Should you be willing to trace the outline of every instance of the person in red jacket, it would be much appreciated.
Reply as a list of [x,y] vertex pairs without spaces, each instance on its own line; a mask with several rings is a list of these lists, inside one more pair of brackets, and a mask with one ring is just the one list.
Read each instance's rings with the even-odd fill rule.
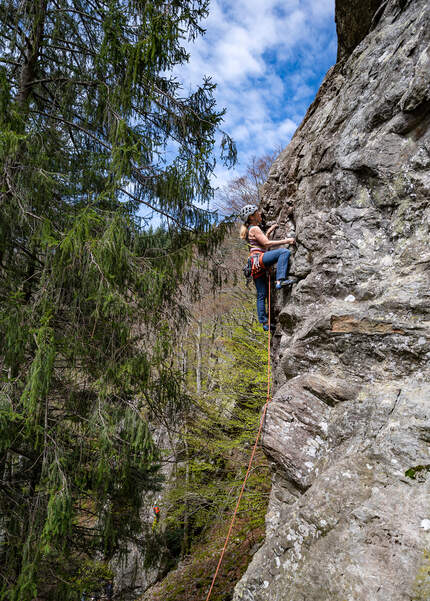
[[153,525],[152,527],[154,531],[159,521],[161,511],[159,507],[159,506],[156,505],[153,507],[154,517],[155,515]]

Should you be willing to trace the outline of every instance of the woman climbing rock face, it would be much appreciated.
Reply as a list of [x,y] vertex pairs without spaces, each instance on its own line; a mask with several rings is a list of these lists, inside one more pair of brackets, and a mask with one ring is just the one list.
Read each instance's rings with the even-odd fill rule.
[[240,232],[240,238],[248,242],[252,266],[252,275],[257,291],[257,311],[258,319],[266,332],[269,328],[266,301],[268,294],[268,273],[267,269],[276,263],[276,289],[293,284],[296,280],[287,276],[290,251],[284,248],[270,249],[284,245],[295,244],[295,238],[287,238],[279,240],[269,240],[268,236],[277,228],[278,224],[272,225],[264,235],[260,227],[262,220],[261,214],[256,205],[245,205],[240,212],[240,216],[243,222]]

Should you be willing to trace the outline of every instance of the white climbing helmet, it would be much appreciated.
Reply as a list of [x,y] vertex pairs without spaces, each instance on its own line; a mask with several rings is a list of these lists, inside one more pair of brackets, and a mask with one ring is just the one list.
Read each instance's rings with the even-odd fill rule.
[[246,223],[247,220],[249,216],[255,213],[258,209],[259,208],[255,205],[246,205],[241,209],[239,214],[243,222]]

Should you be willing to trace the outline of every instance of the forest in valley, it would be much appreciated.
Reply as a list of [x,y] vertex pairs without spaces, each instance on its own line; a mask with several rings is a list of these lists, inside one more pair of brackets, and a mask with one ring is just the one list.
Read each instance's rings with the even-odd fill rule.
[[[0,6],[0,343],[0,600],[5,601],[68,601],[95,598],[138,599],[132,581],[123,582],[120,567],[137,548],[140,569],[156,574],[142,599],[168,601],[203,598],[209,586],[253,444],[266,388],[267,337],[256,322],[254,292],[245,286],[242,270],[248,251],[238,239],[235,215],[244,203],[256,202],[272,158],[262,156],[220,193],[212,182],[216,165],[234,166],[236,146],[223,127],[224,110],[216,105],[216,83],[208,78],[188,93],[180,84],[181,67],[188,59],[188,43],[204,32],[200,24],[210,9],[207,0],[4,0]],[[216,601],[227,600],[262,537],[269,489],[268,466],[259,450],[241,504],[233,540],[212,597]],[[156,501],[161,515],[155,524],[151,508]],[[110,583],[113,592],[99,592]]]

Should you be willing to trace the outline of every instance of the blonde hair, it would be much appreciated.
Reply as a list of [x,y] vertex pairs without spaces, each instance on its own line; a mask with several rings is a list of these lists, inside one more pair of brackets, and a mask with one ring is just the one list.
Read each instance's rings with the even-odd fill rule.
[[241,225],[240,232],[240,238],[248,241],[248,237],[250,224],[249,221],[252,216],[256,213],[258,209],[256,209],[256,211],[247,217],[245,223]]
[[247,240],[248,236],[248,219],[246,223],[247,224],[242,224],[240,230],[240,238],[244,240]]

